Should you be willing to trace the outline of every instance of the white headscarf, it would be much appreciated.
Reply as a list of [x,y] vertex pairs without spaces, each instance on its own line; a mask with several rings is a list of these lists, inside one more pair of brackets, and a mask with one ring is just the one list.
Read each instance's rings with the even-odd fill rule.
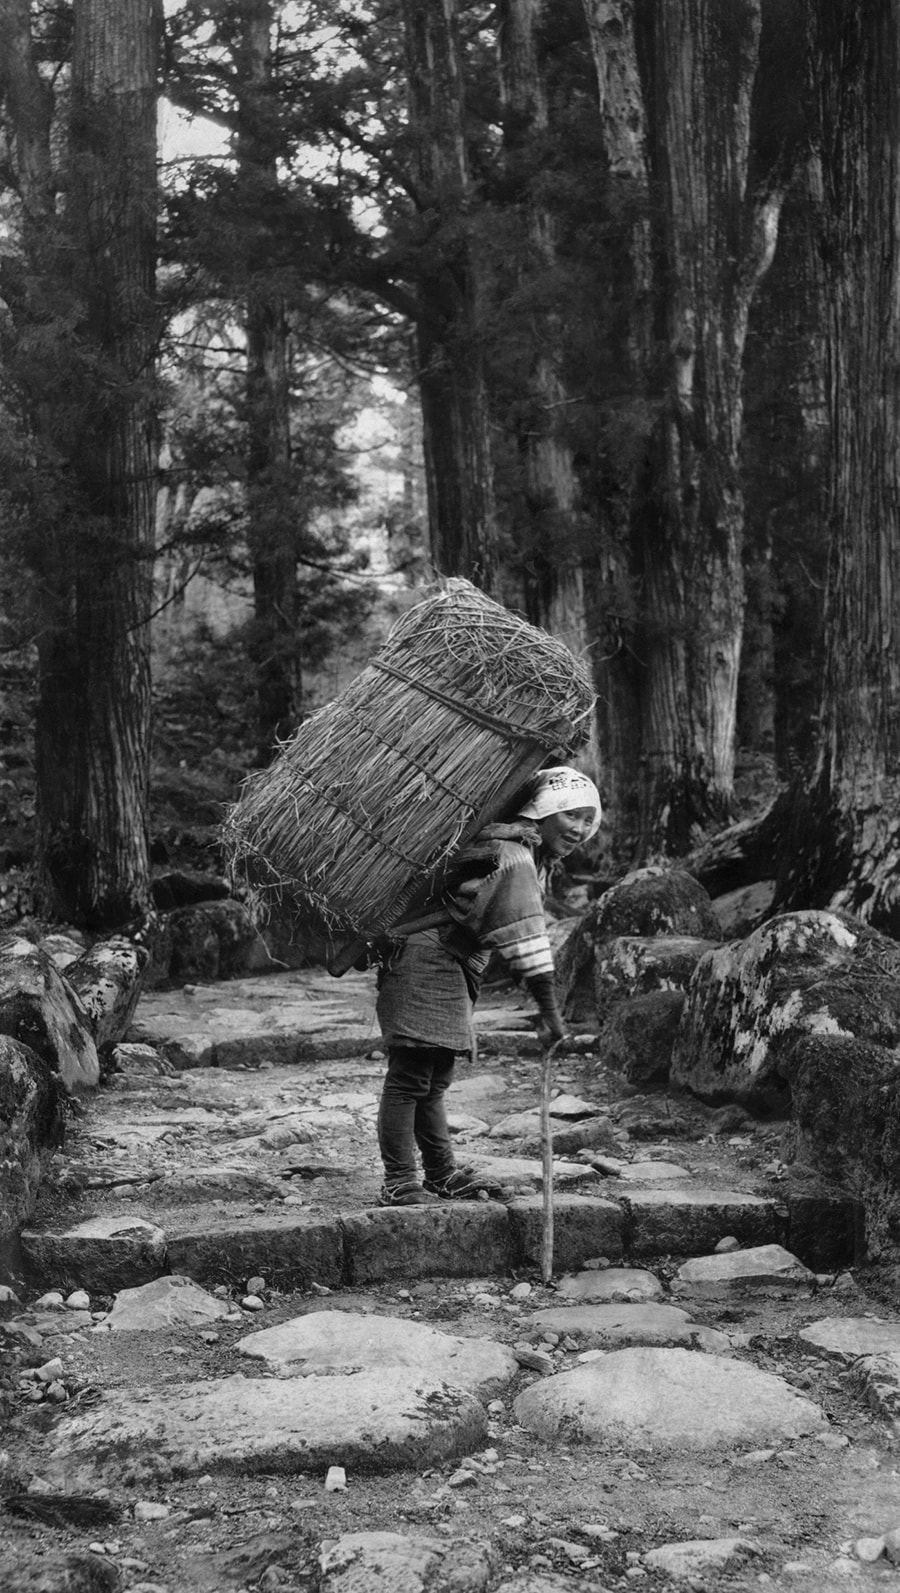
[[577,769],[566,766],[555,766],[538,772],[533,783],[529,800],[518,809],[521,816],[540,820],[553,814],[591,806],[594,810],[594,819],[588,838],[594,834],[599,827],[602,815],[600,797],[596,787],[588,777]]

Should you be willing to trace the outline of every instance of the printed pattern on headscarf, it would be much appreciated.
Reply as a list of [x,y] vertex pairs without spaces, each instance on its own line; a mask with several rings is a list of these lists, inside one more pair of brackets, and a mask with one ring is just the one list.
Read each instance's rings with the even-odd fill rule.
[[518,809],[522,815],[538,821],[557,813],[584,807],[593,808],[594,818],[590,834],[594,834],[600,825],[602,814],[599,794],[593,782],[579,770],[568,766],[556,766],[539,772],[535,779],[530,798]]

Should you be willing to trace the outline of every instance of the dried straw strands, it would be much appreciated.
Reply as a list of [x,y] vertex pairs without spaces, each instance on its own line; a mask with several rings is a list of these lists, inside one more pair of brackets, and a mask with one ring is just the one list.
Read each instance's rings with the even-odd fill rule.
[[427,887],[459,844],[496,814],[529,774],[552,754],[584,742],[594,698],[590,675],[562,643],[519,619],[464,580],[453,580],[402,616],[377,654],[344,692],[304,723],[268,769],[249,776],[224,828],[233,871],[249,882],[257,907],[287,909],[297,925],[333,936],[377,937],[427,894]]

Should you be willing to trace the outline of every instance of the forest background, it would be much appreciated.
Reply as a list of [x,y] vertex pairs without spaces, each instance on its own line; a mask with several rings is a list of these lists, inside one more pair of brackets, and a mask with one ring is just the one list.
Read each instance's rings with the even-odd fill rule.
[[[435,575],[461,574],[590,658],[599,695],[591,760],[605,799],[607,866],[691,856],[739,814],[740,768],[757,771],[762,811],[735,843],[750,869],[777,878],[774,908],[837,904],[899,933],[897,812],[900,333],[900,4],[846,0],[309,0],[0,2],[0,543],[6,740],[18,765],[3,774],[7,867],[24,871],[6,906],[101,930],[140,922],[151,909],[152,812],[201,797],[213,824],[242,779],[369,652],[393,616]],[[395,492],[386,498],[352,459],[374,409],[393,438]],[[160,102],[187,127],[217,130],[205,154],[159,145]],[[220,587],[227,624],[184,621],[200,581]]]

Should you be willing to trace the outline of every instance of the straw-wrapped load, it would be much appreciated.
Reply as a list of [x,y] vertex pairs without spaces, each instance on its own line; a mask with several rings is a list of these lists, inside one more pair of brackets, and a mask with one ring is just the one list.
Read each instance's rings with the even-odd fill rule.
[[269,767],[248,777],[224,827],[233,872],[247,881],[257,908],[287,913],[297,929],[339,942],[376,939],[425,901],[457,848],[498,813],[534,769],[586,741],[594,696],[589,672],[562,643],[520,619],[464,580],[455,579],[408,611],[396,624],[378,653],[341,694],[305,722]]

